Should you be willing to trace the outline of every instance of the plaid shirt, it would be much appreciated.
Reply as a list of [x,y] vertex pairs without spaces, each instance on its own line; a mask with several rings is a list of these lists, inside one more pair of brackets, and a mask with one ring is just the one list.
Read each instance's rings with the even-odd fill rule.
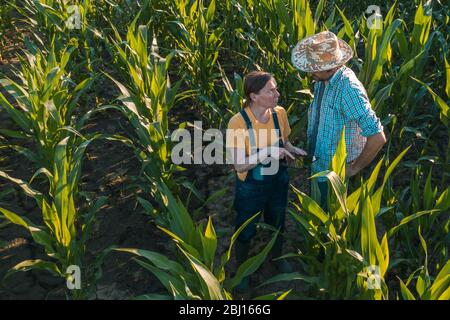
[[[352,70],[344,66],[334,74],[325,87],[320,109],[320,113],[315,150],[314,154],[317,159],[312,165],[312,174],[329,169],[330,164],[337,147],[343,127],[345,126],[345,137],[347,153],[347,163],[355,160],[361,153],[365,145],[367,138],[382,131],[383,127],[372,108],[365,89]],[[317,102],[320,82],[316,82],[314,86],[315,97],[308,110],[308,127],[307,134],[309,147],[311,143],[313,128],[318,116],[317,111]],[[325,176],[318,181],[326,181]]]

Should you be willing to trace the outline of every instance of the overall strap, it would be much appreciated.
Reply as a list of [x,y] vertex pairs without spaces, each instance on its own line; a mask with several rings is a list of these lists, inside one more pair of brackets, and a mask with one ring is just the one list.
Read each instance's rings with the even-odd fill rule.
[[242,109],[241,108],[240,113],[244,120],[247,126],[247,128],[249,132],[250,144],[251,148],[250,149],[252,154],[254,153],[253,151],[257,148],[256,143],[255,133],[253,128],[252,123],[245,110],[246,109]]
[[281,138],[281,130],[279,124],[278,117],[276,112],[273,108],[271,111],[274,123],[274,126],[276,130],[278,130],[280,136],[279,139],[279,147],[283,148],[284,146],[283,140]]

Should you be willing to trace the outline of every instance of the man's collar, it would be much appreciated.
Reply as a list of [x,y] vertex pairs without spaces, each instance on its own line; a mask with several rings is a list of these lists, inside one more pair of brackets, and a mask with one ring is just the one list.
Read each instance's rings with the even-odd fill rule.
[[[347,66],[343,65],[334,73],[332,77],[328,80],[327,85],[332,85],[338,81],[338,80],[345,69],[346,67]],[[319,85],[321,83],[325,83],[325,81],[319,81],[313,80],[313,83],[315,83],[315,85]]]
[[328,82],[328,85],[332,85],[339,79],[345,68],[345,66],[341,66],[334,74],[330,79]]

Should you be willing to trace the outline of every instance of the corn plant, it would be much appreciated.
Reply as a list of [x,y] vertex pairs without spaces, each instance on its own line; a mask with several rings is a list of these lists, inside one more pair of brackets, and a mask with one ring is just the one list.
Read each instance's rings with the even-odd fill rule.
[[[1,170],[0,177],[7,179],[17,184],[27,196],[34,198],[41,212],[42,225],[36,225],[24,216],[12,212],[2,207],[0,211],[7,220],[24,228],[29,231],[35,243],[43,247],[49,259],[25,260],[13,267],[7,276],[17,271],[27,271],[33,269],[45,270],[57,277],[73,281],[72,274],[70,268],[77,265],[82,271],[81,278],[81,286],[70,292],[70,296],[75,299],[90,297],[95,291],[95,285],[101,273],[99,268],[107,251],[102,252],[93,264],[87,265],[85,260],[86,246],[90,233],[90,229],[95,218],[95,214],[106,201],[106,197],[100,197],[95,203],[91,203],[84,213],[75,207],[79,198],[78,187],[84,151],[90,142],[97,137],[94,136],[75,146],[69,146],[69,137],[64,138],[56,145],[51,169],[42,168],[37,171],[28,183],[22,180],[11,177]],[[42,174],[47,177],[49,184],[48,193],[42,193],[32,188],[31,184],[35,177]]]
[[[147,26],[136,26],[140,12],[130,25],[127,32],[126,43],[122,43],[120,35],[116,28],[112,25],[115,36],[111,43],[116,56],[116,67],[121,73],[126,75],[126,86],[110,76],[111,80],[116,84],[122,95],[118,98],[123,104],[118,106],[105,106],[104,109],[113,108],[120,110],[128,119],[133,129],[131,139],[122,137],[118,139],[133,148],[142,165],[140,174],[137,181],[144,191],[152,196],[161,208],[166,205],[157,190],[155,182],[162,181],[175,193],[179,192],[181,186],[188,188],[198,197],[198,193],[191,182],[180,179],[174,180],[174,171],[183,170],[183,168],[172,163],[171,156],[172,143],[170,137],[168,115],[177,100],[185,99],[190,93],[186,91],[179,94],[180,80],[172,86],[168,73],[168,69],[175,52],[173,51],[164,58],[159,55],[155,46],[155,41],[148,41],[149,30]],[[147,212],[153,212],[152,216],[162,223],[166,217],[158,214],[159,210],[155,209]],[[138,201],[143,205],[144,199],[138,197]],[[179,126],[184,127],[185,123]]]
[[2,5],[0,8],[0,18],[2,22],[0,28],[0,61],[4,60],[3,59],[3,56],[6,51],[7,43],[7,35],[9,34],[15,29],[13,23],[13,14],[12,16],[13,6],[11,5]]
[[[323,251],[323,261],[312,260],[313,254],[307,257],[312,269],[318,268],[317,272],[312,272],[311,276],[322,275],[321,279],[313,284],[325,289],[325,297],[355,298],[359,296],[365,298],[386,299],[388,294],[386,286],[383,279],[389,263],[389,253],[386,233],[380,243],[376,236],[375,218],[380,209],[377,194],[381,194],[383,186],[380,187],[379,192],[373,192],[374,184],[377,178],[381,164],[380,162],[370,179],[348,197],[345,182],[345,163],[346,156],[344,130],[340,142],[330,168],[335,171],[327,171],[311,177],[325,176],[329,179],[332,192],[329,193],[328,200],[330,211],[326,214],[315,201],[299,190],[294,189],[299,201],[295,206],[302,214],[290,211],[291,215],[304,227],[311,238],[310,247],[314,252]],[[379,279],[378,287],[369,290],[368,285],[369,272],[376,265]]]
[[248,52],[249,43],[246,41],[247,39],[245,27],[246,26],[251,24],[248,13],[246,10],[246,3],[241,3],[241,1],[217,1],[217,18],[222,22],[221,26],[223,29],[223,33],[222,37],[223,41],[223,46],[232,56],[236,56],[236,58],[245,57],[245,52]]
[[[395,34],[403,34],[401,27],[404,22],[400,19],[394,19],[394,15],[397,7],[396,1],[391,7],[384,20],[379,22],[377,27],[368,27],[366,19],[362,18],[359,23],[359,37],[362,37],[364,45],[364,61],[361,65],[357,59],[352,60],[359,70],[358,77],[365,87],[369,98],[373,107],[382,117],[386,116],[383,108],[386,101],[391,95],[392,89],[400,80],[409,75],[418,57],[414,56],[402,64],[397,75],[390,78],[387,84],[384,83],[383,73],[386,68],[392,71],[393,55],[392,44]],[[341,10],[337,8],[344,25],[338,33],[338,37],[344,37],[344,34],[349,40],[349,44],[353,49],[355,57],[358,53],[356,46],[357,35],[352,24]],[[381,89],[380,85],[385,85]]]
[[[358,77],[367,89],[368,96],[372,98],[378,90],[379,85],[383,74],[383,69],[386,63],[390,64],[392,60],[392,48],[391,44],[393,37],[397,34],[403,32],[399,29],[402,23],[402,20],[398,19],[393,20],[396,7],[395,3],[389,11],[383,23],[381,23],[380,28],[368,28],[366,21],[362,18],[361,28],[363,37],[367,31],[367,34],[365,40],[365,56],[364,63]],[[391,88],[392,87],[386,87],[378,92],[382,93]],[[349,28],[345,29],[347,34],[349,33]],[[351,36],[354,37],[353,30],[351,30]]]
[[[259,268],[266,258],[272,247],[279,232],[277,232],[261,252],[245,261],[238,269],[234,277],[226,280],[225,266],[230,260],[232,248],[239,234],[258,214],[246,221],[232,236],[228,250],[222,254],[219,265],[215,267],[218,239],[210,216],[205,228],[203,223],[195,224],[183,203],[172,195],[168,187],[162,183],[158,183],[159,192],[166,198],[166,209],[168,213],[168,227],[157,226],[172,238],[182,256],[176,261],[172,260],[161,254],[151,251],[127,248],[115,249],[117,250],[131,253],[144,259],[135,259],[139,264],[153,273],[171,294],[174,299],[232,300],[232,290],[243,278],[252,274]],[[146,295],[140,298],[153,299],[170,298],[166,296],[154,295]],[[288,293],[284,293],[279,298],[283,299]],[[275,298],[275,294],[270,296]]]
[[10,144],[9,146],[24,155],[39,167],[44,167],[48,170],[52,170],[55,146],[72,132],[80,131],[91,113],[91,111],[77,118],[74,117],[80,97],[87,91],[96,77],[90,77],[75,85],[70,78],[70,74],[66,68],[74,48],[68,47],[58,54],[52,46],[47,54],[37,49],[34,55],[27,52],[25,56],[20,58],[21,70],[18,74],[22,84],[17,83],[11,79],[7,78],[0,79],[0,83],[14,101],[14,105],[0,92],[0,108],[6,111],[17,127],[11,129],[1,128],[0,133],[9,138],[17,138],[26,141],[33,141],[34,148],[30,149],[19,145]]
[[[48,39],[52,39],[57,33],[63,33],[66,31],[70,30],[70,26],[65,22],[69,20],[70,15],[69,10],[69,6],[76,4],[77,1],[71,1],[51,0],[24,0],[24,6],[15,6],[15,8],[24,18],[26,23],[28,23],[35,28],[39,28]],[[43,43],[44,39],[41,39],[39,34],[35,33],[34,35],[39,42]]]
[[227,114],[223,116],[228,120],[235,114],[241,110],[243,103],[244,96],[244,91],[243,78],[239,74],[235,73],[234,76],[234,81],[235,87],[232,86],[230,81],[227,76],[223,70],[221,70],[222,78],[223,84],[224,82],[223,98],[227,106],[226,110]]
[[[68,43],[74,44],[78,47],[77,56],[79,56],[82,64],[73,66],[75,70],[81,66],[85,66],[88,72],[93,73],[94,63],[101,60],[95,57],[101,48],[99,40],[103,37],[101,32],[92,26],[89,22],[96,18],[92,15],[94,8],[94,3],[90,0],[72,0],[68,1],[58,0],[25,0],[23,6],[19,6],[15,5],[14,8],[23,16],[22,20],[34,30],[31,34],[37,43],[44,47],[46,42],[54,41],[56,51],[64,49]],[[97,52],[93,49],[96,48]]]
[[[416,300],[416,296],[411,291],[408,287],[419,271],[419,275],[417,276],[415,290],[416,288],[417,297],[422,300],[450,300],[450,260],[447,261],[434,279],[429,275],[428,266],[428,253],[426,241],[422,236],[419,228],[419,235],[422,248],[425,254],[425,264],[412,273],[407,279],[406,284],[400,279],[400,291],[402,299],[407,300]],[[396,299],[399,299],[398,294]]]
[[[388,288],[385,280],[385,276],[390,264],[388,240],[407,224],[422,216],[444,211],[440,209],[426,210],[412,214],[383,234],[382,241],[378,240],[375,221],[377,217],[390,211],[393,207],[381,207],[382,196],[387,180],[406,152],[405,150],[388,166],[381,185],[377,189],[375,186],[383,161],[379,161],[367,181],[362,181],[360,187],[348,196],[345,175],[346,154],[345,141],[345,134],[343,130],[338,147],[330,166],[331,170],[318,173],[310,178],[325,176],[329,180],[330,191],[327,198],[329,211],[324,212],[317,202],[299,190],[293,188],[299,201],[293,204],[297,211],[289,210],[293,217],[306,232],[308,253],[298,256],[307,263],[308,274],[300,278],[310,283],[312,287],[321,288],[321,295],[328,297],[375,299],[388,299]],[[286,276],[284,280],[299,278],[298,274],[293,278]]]
[[[444,62],[446,79],[445,86],[445,93],[448,100],[450,100],[450,64],[447,59],[445,53],[444,54]],[[446,164],[444,167],[444,171],[446,172],[450,172],[450,139],[448,139],[448,140],[444,162]],[[441,102],[442,100],[438,99],[438,96],[434,94],[433,97],[435,101],[436,102],[440,105],[442,110],[446,110],[447,113],[449,109],[449,107],[448,106],[450,102],[446,104],[446,106]],[[441,182],[442,185],[444,182],[445,176],[443,176]],[[440,114],[444,113],[446,112],[440,112],[442,113]],[[447,116],[448,120],[449,116]],[[442,122],[442,117],[441,120]]]
[[[367,89],[368,95],[375,110],[383,117],[387,116],[385,108],[387,99],[393,99],[395,105],[402,105],[402,110],[411,110],[408,120],[414,115],[415,105],[412,101],[418,98],[414,95],[417,87],[412,81],[411,76],[421,77],[429,54],[434,34],[429,35],[431,21],[431,17],[425,14],[426,6],[420,4],[416,11],[414,28],[409,39],[406,24],[402,19],[393,19],[397,11],[397,1],[391,7],[384,20],[376,27],[366,25],[368,21],[362,17],[359,23],[359,35],[362,39],[364,44],[364,61],[361,65],[355,58],[353,61],[359,69],[358,77]],[[338,33],[339,38],[345,36],[349,39],[349,43],[357,54],[355,39],[357,35],[351,23],[338,7],[339,13],[344,24]],[[404,61],[394,66],[398,58]],[[395,56],[393,51],[400,52],[400,57]]]
[[196,90],[197,96],[201,102],[202,108],[201,113],[205,117],[212,123],[219,125],[222,123],[220,107],[216,104],[217,98],[217,94],[215,86],[220,74],[218,73],[217,64],[220,49],[222,45],[222,28],[217,27],[213,31],[213,21],[216,15],[216,0],[210,2],[208,7],[204,6],[203,1],[174,0],[173,13],[176,21],[169,21],[168,26],[174,41],[175,47],[186,71],[186,80],[188,84],[192,89]]
[[421,229],[425,237],[430,240],[434,244],[431,256],[436,264],[441,265],[448,260],[448,241],[447,237],[449,225],[448,214],[441,215],[449,210],[450,204],[449,187],[439,194],[437,186],[432,187],[432,172],[431,167],[425,179],[421,179],[424,171],[420,165],[413,171],[410,181],[410,185],[405,188],[402,192],[391,190],[390,197],[398,200],[392,204],[397,207],[395,216],[383,216],[385,224],[389,226],[395,224],[398,220],[409,218],[408,212],[425,212],[431,210],[435,210],[432,214],[420,217],[406,229],[399,232],[396,238],[397,249],[403,253],[402,256],[407,256],[418,261],[422,260],[422,253],[416,250],[416,231]]
[[142,163],[144,171],[150,176],[161,180],[173,187],[171,180],[172,175],[176,167],[170,160],[170,146],[168,114],[174,104],[179,86],[179,82],[172,87],[167,71],[174,52],[164,58],[160,57],[153,52],[149,51],[148,30],[146,26],[136,26],[137,17],[128,28],[127,41],[124,45],[120,42],[120,36],[116,31],[116,40],[112,40],[117,57],[117,68],[124,71],[128,85],[124,85],[117,80],[110,77],[119,89],[122,95],[119,99],[123,105],[117,107],[128,119],[134,130],[132,142],[138,157]]
[[[416,11],[414,19],[414,26],[410,36],[409,41],[401,31],[397,33],[398,48],[401,55],[405,60],[405,62],[411,61],[415,59],[413,71],[410,74],[418,78],[422,78],[423,73],[428,56],[435,33],[435,32],[430,33],[432,22],[431,7],[431,3],[424,4],[421,0],[420,3]],[[410,77],[404,76],[400,83],[401,90],[399,94],[398,98],[403,100],[393,100],[396,103],[406,102],[403,109],[404,112],[409,111],[409,118],[414,117],[415,104],[413,103],[414,99],[414,92],[417,86]],[[420,56],[419,60],[414,58]],[[406,101],[404,99],[406,96]]]

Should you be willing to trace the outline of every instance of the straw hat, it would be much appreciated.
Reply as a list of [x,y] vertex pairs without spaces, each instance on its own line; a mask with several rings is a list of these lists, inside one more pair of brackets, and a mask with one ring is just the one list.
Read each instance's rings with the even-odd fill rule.
[[338,39],[336,35],[329,31],[323,31],[300,41],[292,51],[292,62],[295,67],[304,72],[316,72],[329,70],[344,64],[353,56],[353,52],[350,46],[345,41]]

